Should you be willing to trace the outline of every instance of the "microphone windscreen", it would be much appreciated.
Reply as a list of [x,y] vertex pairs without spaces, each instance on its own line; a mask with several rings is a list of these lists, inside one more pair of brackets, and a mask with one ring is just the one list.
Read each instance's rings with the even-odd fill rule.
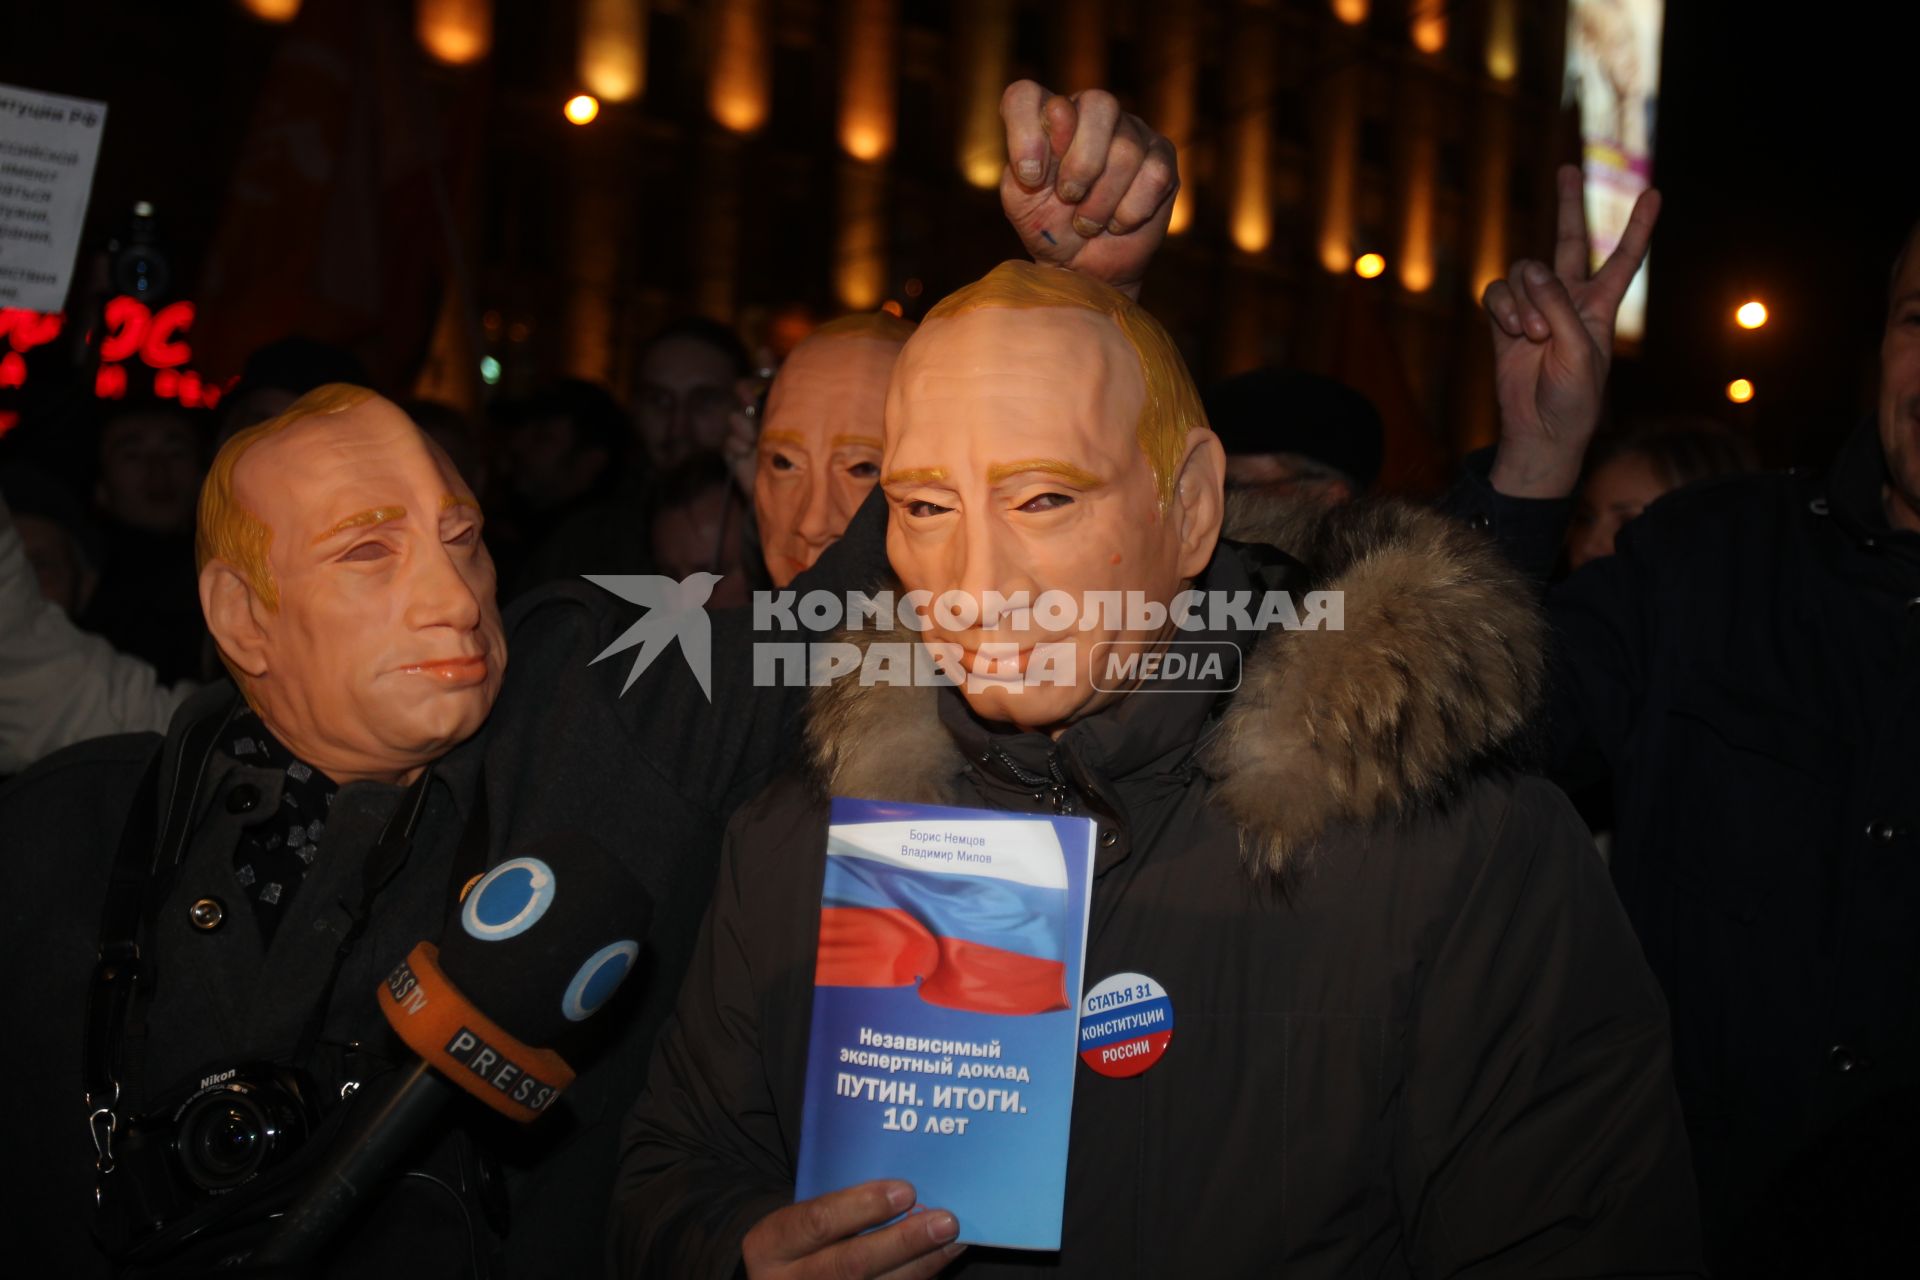
[[439,950],[439,965],[447,980],[502,1029],[528,1046],[551,1046],[607,1003],[636,966],[651,922],[652,900],[629,869],[586,834],[560,833],[515,847],[511,856],[469,886],[449,919]]

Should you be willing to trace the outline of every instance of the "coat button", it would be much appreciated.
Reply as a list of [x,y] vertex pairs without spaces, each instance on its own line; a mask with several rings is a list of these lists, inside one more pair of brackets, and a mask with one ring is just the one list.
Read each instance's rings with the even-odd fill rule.
[[1117,842],[1117,832],[1112,829],[1106,829],[1101,832],[1099,839],[1100,846],[1104,848],[1112,848]]
[[226,914],[225,906],[218,898],[204,897],[195,901],[188,909],[189,919],[194,928],[203,932],[212,932],[218,930],[224,922]]
[[227,812],[234,814],[242,814],[252,811],[259,804],[260,796],[258,788],[250,784],[243,783],[232,788],[226,795],[225,801]]
[[1891,824],[1883,822],[1877,822],[1868,825],[1866,833],[1869,838],[1879,844],[1887,844],[1892,842],[1898,832]]
[[1845,1045],[1836,1045],[1830,1050],[1829,1057],[1830,1068],[1837,1073],[1844,1074],[1853,1071],[1858,1064],[1853,1051]]

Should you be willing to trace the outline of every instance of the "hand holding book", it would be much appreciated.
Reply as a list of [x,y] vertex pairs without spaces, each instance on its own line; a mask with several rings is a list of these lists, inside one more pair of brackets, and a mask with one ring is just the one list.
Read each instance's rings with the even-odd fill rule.
[[872,1230],[914,1205],[914,1188],[898,1180],[875,1180],[803,1201],[771,1213],[747,1232],[741,1253],[749,1280],[811,1280],[816,1277],[840,1280],[856,1277],[890,1280],[923,1280],[936,1274],[965,1248],[957,1240],[958,1222],[948,1211],[917,1209],[880,1230]]

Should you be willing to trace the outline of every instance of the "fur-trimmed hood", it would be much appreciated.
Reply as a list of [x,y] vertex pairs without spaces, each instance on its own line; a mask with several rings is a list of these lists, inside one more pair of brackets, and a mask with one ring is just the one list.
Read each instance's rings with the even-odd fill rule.
[[[1431,510],[1396,500],[1375,500],[1329,511],[1235,495],[1218,555],[1248,554],[1237,542],[1276,547],[1307,566],[1307,588],[1344,592],[1344,630],[1267,631],[1245,653],[1241,686],[1195,746],[1194,759],[1214,783],[1209,799],[1232,815],[1249,865],[1274,872],[1286,871],[1335,827],[1390,820],[1440,800],[1474,768],[1516,739],[1537,701],[1542,680],[1543,623],[1531,588],[1486,538]],[[808,754],[823,786],[833,795],[923,803],[955,803],[954,783],[970,766],[939,721],[939,688],[877,685],[846,678],[818,688],[808,711]],[[871,631],[844,637],[858,643],[876,638]]]

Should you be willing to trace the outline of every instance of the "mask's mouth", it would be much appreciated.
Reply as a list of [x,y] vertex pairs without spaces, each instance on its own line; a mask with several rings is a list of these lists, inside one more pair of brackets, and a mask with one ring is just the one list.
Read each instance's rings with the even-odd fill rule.
[[449,688],[469,687],[483,683],[488,674],[489,663],[483,654],[410,665],[402,669],[403,674],[421,676]]

